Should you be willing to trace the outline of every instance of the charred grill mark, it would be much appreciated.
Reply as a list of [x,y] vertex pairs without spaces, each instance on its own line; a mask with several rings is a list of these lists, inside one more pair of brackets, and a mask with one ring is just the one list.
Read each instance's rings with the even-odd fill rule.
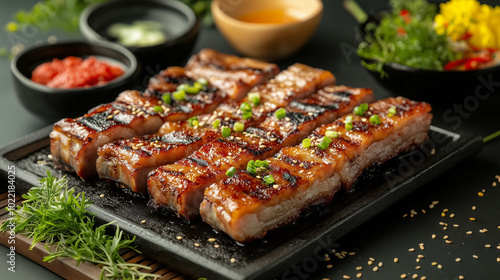
[[115,103],[111,103],[111,105],[114,109],[119,110],[125,112],[128,110],[125,106],[114,102]]
[[352,95],[352,93],[348,91],[340,91],[338,92],[334,92],[334,94],[338,96],[347,98]]
[[205,160],[196,158],[188,157],[187,156],[186,160],[191,161],[195,163],[199,166],[202,167],[206,167],[208,166],[208,162]]
[[297,185],[297,178],[289,173],[288,171],[287,171],[283,173],[282,178],[287,181],[292,185],[294,186]]
[[293,112],[287,112],[286,115],[290,120],[290,122],[294,124],[296,126],[298,126],[304,123],[311,121],[320,115],[320,113],[316,113],[312,116],[306,115],[301,113]]
[[213,64],[213,62],[204,62],[200,61],[200,65],[205,66],[211,67],[221,71],[225,71],[229,70],[236,71],[251,71],[256,73],[259,74],[263,72],[262,69],[255,68],[249,67],[244,67],[232,65],[231,64],[227,65]]
[[191,136],[181,132],[174,132],[176,133],[172,133],[161,136],[158,140],[163,142],[167,144],[188,145],[192,144],[202,139],[201,137],[197,137]]
[[89,116],[85,116],[77,119],[76,121],[81,124],[98,132],[101,132],[106,130],[117,124],[129,124],[129,122],[119,118],[118,115],[113,115],[113,119],[107,119],[111,114],[108,112],[103,112],[101,113],[97,113]]
[[[324,106],[316,104],[311,104],[303,103],[303,101],[292,101],[290,105],[291,108],[295,108],[302,111],[307,112],[316,113],[314,114],[319,114],[323,113],[330,108],[332,109],[338,109],[338,107],[338,105],[334,106],[332,105],[328,106]],[[337,107],[337,108],[331,108],[332,107]]]

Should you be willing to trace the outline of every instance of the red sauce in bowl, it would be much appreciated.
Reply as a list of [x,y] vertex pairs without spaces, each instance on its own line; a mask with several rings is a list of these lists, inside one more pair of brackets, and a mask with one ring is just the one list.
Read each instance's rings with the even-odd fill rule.
[[55,59],[51,62],[44,63],[40,65],[33,71],[31,80],[49,87],[67,89],[102,85],[124,74],[124,71],[119,67],[100,61],[94,57],[91,57],[84,59],[77,57],[69,56],[62,60]]

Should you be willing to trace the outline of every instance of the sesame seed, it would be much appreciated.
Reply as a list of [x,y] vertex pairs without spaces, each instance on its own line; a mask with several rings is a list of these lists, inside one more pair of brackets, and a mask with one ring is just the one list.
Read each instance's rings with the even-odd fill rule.
[[472,231],[467,231],[466,234],[471,235],[472,233]]
[[441,212],[441,216],[444,217],[447,215],[443,212],[442,214]]
[[447,238],[448,240],[448,236],[446,235],[442,238],[446,240]]
[[369,260],[367,263],[367,264],[371,266],[373,263],[373,262]]
[[421,255],[416,256],[420,259],[425,258],[423,257],[425,256]]
[[350,252],[347,254],[351,256],[357,254],[354,252]]
[[404,279],[405,278],[407,277],[407,274],[401,274],[400,278]]
[[472,210],[475,211],[477,209],[476,206],[472,206]]
[[421,266],[416,266],[415,269],[417,270],[421,269]]
[[460,262],[461,260],[461,258],[457,258],[456,257],[455,262]]
[[51,160],[53,159],[53,157],[50,153],[48,156],[47,154],[47,158]]
[[333,267],[333,265],[331,264],[329,264],[325,267],[329,269]]
[[418,258],[416,260],[417,264],[418,263],[422,260]]
[[431,155],[433,155],[437,152],[436,151],[434,147],[431,151]]
[[465,279],[464,278],[463,274],[462,276],[461,274],[458,278],[461,280]]
[[427,279],[426,276],[423,276],[419,279],[422,280],[426,280]]
[[453,241],[449,240],[444,241],[448,244],[452,244],[452,242]]
[[414,248],[410,248],[408,251],[412,252],[416,250]]
[[486,244],[485,247],[486,248],[491,248],[491,245],[490,244]]
[[409,215],[405,214],[401,217],[405,218]]
[[473,217],[469,218],[470,221],[474,221],[477,220]]
[[347,275],[343,275],[343,278],[346,279],[350,279],[351,277]]
[[108,120],[113,118],[113,115],[108,115],[107,118]]
[[431,238],[432,237],[434,240],[436,238],[436,234],[432,234]]
[[236,261],[236,259],[235,258],[231,258],[230,261],[231,263],[235,263]]
[[445,225],[445,223],[443,222],[439,222],[439,225]]
[[105,195],[103,194],[102,193],[99,197],[103,198]]
[[498,263],[499,261],[500,263],[500,257],[499,257],[496,259]]
[[214,244],[214,248],[219,248],[221,246],[218,244]]
[[428,206],[430,207],[428,208],[433,209],[434,208],[434,204],[432,204]]
[[182,240],[182,236],[177,236],[176,239],[178,240]]
[[198,243],[194,243],[195,248],[196,247],[200,247],[200,244]]
[[478,196],[483,197],[484,195],[484,193],[482,192],[478,192]]
[[496,247],[496,248],[500,250],[500,245]]
[[356,267],[357,272],[358,271],[362,270],[362,266],[357,266],[359,267]]
[[473,255],[472,254],[473,258],[477,259],[480,258],[476,255]]
[[423,211],[421,212],[425,214],[426,212],[426,210],[425,209],[420,210]]
[[436,266],[437,264],[437,262],[432,262],[431,264],[432,266]]
[[413,274],[412,278],[414,279],[418,278],[418,274]]
[[497,185],[496,181],[495,183],[494,181],[492,184],[493,187],[496,187]]
[[394,258],[394,263],[397,263],[399,261],[398,258]]
[[440,264],[438,265],[437,266],[438,269],[442,269],[442,265]]
[[447,230],[447,229],[446,225],[444,228],[443,226],[443,230]]
[[371,257],[368,259],[373,262],[374,260],[375,262],[375,259]]
[[142,220],[141,222],[142,224],[146,223],[146,220]]
[[217,240],[214,238],[210,238],[209,237],[208,242],[214,242]]
[[381,263],[380,261],[378,264],[379,267],[382,267],[383,265],[382,261]]
[[451,213],[453,214],[450,214],[450,218],[454,218],[455,214]]
[[361,278],[362,277],[362,273],[357,273],[356,276],[357,278]]
[[376,265],[373,269],[374,272],[377,272],[379,269],[378,265],[377,267]]
[[457,224],[453,224],[453,228],[454,227],[458,228],[460,226]]

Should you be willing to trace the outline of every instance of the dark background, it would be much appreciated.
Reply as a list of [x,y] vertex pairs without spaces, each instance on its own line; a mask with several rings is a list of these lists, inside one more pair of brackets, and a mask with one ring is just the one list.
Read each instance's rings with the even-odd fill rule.
[[[500,174],[500,140],[486,143],[482,152],[454,167],[402,201],[339,240],[335,246],[342,250],[356,254],[340,259],[330,253],[328,261],[312,261],[308,256],[304,256],[304,261],[283,275],[277,276],[278,279],[342,279],[343,274],[355,279],[357,265],[362,267],[363,279],[400,279],[400,274],[408,274],[407,279],[412,279],[413,274],[418,274],[418,279],[425,275],[429,279],[458,279],[459,274],[468,279],[500,279],[500,263],[496,261],[500,254],[500,202],[500,181],[497,188],[492,186],[495,176]],[[393,95],[380,86],[362,67],[354,52],[354,34],[357,23],[342,7],[341,1],[326,0],[324,15],[319,28],[309,43],[295,56],[279,64],[282,69],[295,62],[299,62],[332,71],[336,75],[338,83],[356,87],[372,87],[378,99]],[[481,135],[487,135],[500,130],[500,90],[485,100],[475,103],[466,98],[446,104],[434,104],[434,124],[447,129],[455,129]],[[0,58],[0,146],[50,124],[38,119],[22,108],[12,88],[8,58]],[[8,273],[6,261],[0,261],[0,279],[58,279],[55,274],[17,254],[16,263],[16,273]],[[229,53],[236,53],[213,26],[203,29],[194,52],[206,47]],[[20,8],[28,8],[38,1],[32,0],[2,1],[0,9],[0,29],[12,18],[12,14]],[[16,38],[0,32],[0,47],[10,47],[19,40],[28,45],[34,45],[38,40],[47,38],[48,34],[41,31]],[[374,11],[387,6],[387,0],[357,0],[366,11]],[[65,39],[80,38],[79,34],[55,33],[59,40]],[[375,259],[374,264],[384,263],[376,273],[367,263],[370,257]],[[7,249],[0,245],[0,260],[6,260]],[[448,235],[453,244],[444,243],[443,235]],[[433,201],[440,201],[432,210],[428,207]],[[412,218],[408,217],[413,208],[418,214]],[[440,216],[443,209],[449,209],[445,218]],[[415,262],[419,254],[425,256],[419,263]],[[432,261],[442,265],[442,269],[432,266]],[[485,197],[479,197],[477,193],[485,189]],[[482,3],[498,4],[498,1],[482,1]],[[424,243],[425,250],[419,250],[419,243]],[[440,222],[449,223],[445,231]],[[479,229],[488,229],[487,233],[480,233]],[[475,217],[476,221],[470,221],[468,217]],[[415,252],[408,252],[409,248],[415,248]],[[395,257],[399,259],[398,263],[392,262]],[[441,94],[454,95],[452,91]],[[471,209],[472,205],[477,207],[476,212]],[[455,262],[455,258],[461,258],[461,262]],[[450,213],[456,214],[454,218],[449,217]],[[490,244],[492,248],[486,248],[485,244]],[[436,240],[430,237],[436,233]],[[478,260],[471,256],[478,255]],[[471,235],[466,234],[470,229]]]

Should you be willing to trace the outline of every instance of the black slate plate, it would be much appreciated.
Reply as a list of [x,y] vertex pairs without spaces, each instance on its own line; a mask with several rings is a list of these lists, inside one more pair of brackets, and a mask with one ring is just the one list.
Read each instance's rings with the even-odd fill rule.
[[[25,192],[49,171],[56,176],[66,175],[69,183],[79,191],[85,191],[87,196],[94,202],[90,210],[96,214],[100,222],[114,221],[127,232],[137,236],[136,243],[141,251],[150,257],[180,272],[193,277],[206,277],[210,279],[266,279],[274,277],[287,270],[294,264],[300,262],[304,265],[312,258],[322,259],[320,252],[334,248],[333,243],[339,238],[464,159],[480,151],[482,147],[482,137],[462,133],[455,133],[436,127],[431,128],[430,139],[419,148],[391,160],[379,166],[374,166],[365,171],[356,184],[353,192],[337,194],[329,205],[312,207],[302,215],[297,222],[268,234],[264,239],[245,244],[238,244],[222,233],[217,233],[199,219],[189,224],[168,212],[156,212],[147,207],[147,199],[130,191],[114,187],[111,183],[97,180],[85,182],[76,176],[53,168],[49,159],[48,135],[53,127],[49,126],[34,133],[26,136],[0,149],[0,160],[1,176],[6,177],[8,171],[15,167],[17,192]],[[207,238],[215,238],[217,242],[209,242]],[[213,244],[219,244],[220,248],[215,248]],[[233,257],[237,262],[230,262]],[[177,236],[183,236],[179,241]]]

